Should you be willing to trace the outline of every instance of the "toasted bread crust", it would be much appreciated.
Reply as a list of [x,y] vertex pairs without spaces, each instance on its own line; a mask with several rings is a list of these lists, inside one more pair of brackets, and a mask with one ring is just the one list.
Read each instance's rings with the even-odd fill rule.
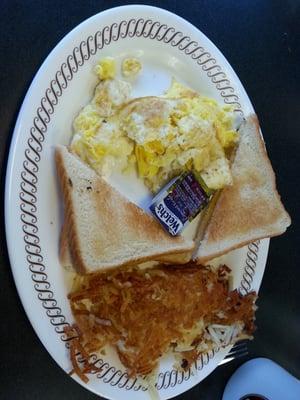
[[[258,240],[264,239],[267,237],[264,235],[260,236],[256,236],[258,237],[253,236],[253,238],[242,241],[232,246],[228,246],[225,250],[221,250],[217,252],[213,252],[209,254],[206,256],[199,256],[193,260],[197,263],[195,264],[201,265],[205,264],[213,259],[224,255],[230,252],[231,251],[236,250]],[[286,229],[280,233],[277,233],[273,235],[267,236],[269,238],[281,235],[282,234],[286,231]]]
[[[64,224],[67,235],[68,243],[72,243],[71,249],[69,248],[73,265],[79,274],[84,274],[86,270],[81,254],[81,253],[74,249],[78,249],[80,244],[80,240],[76,233],[76,221],[74,207],[71,196],[72,182],[68,176],[65,169],[64,164],[64,160],[62,151],[58,147],[55,152],[55,159],[56,163],[57,173],[59,179],[64,201],[65,206],[64,210],[65,214],[65,224]],[[61,241],[61,245],[66,246],[67,244],[65,240]],[[62,251],[60,253],[62,257]],[[64,248],[62,250],[65,250],[65,246]],[[63,236],[61,233],[61,237]]]
[[245,130],[241,134],[240,143],[232,167],[233,185],[225,188],[221,193],[207,227],[196,255],[196,262],[202,263],[259,239],[281,235],[291,223],[290,217],[281,202],[280,197],[276,189],[276,182],[275,175],[268,157],[264,143],[259,130],[259,125],[256,115],[248,117]]
[[72,266],[73,264],[71,257],[69,245],[67,225],[65,221],[64,222],[62,226],[60,235],[59,252],[59,256],[60,262],[62,266]]
[[191,259],[192,255],[192,251],[188,251],[190,252],[178,253],[179,254],[174,253],[167,255],[161,256],[155,261],[159,261],[164,264],[173,264],[175,265],[180,264],[184,264],[188,263]]

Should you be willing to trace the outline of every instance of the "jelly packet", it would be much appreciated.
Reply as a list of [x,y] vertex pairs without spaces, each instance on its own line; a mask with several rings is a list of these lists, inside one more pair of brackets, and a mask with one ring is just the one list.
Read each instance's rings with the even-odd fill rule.
[[169,233],[174,236],[178,235],[187,224],[191,222],[208,203],[213,193],[205,184],[200,176],[196,176],[191,172],[186,172],[172,180],[154,197],[149,208],[152,213]]

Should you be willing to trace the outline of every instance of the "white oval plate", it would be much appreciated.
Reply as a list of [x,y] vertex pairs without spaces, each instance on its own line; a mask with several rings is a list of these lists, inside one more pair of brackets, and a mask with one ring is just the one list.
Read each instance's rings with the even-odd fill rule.
[[[99,58],[109,55],[119,60],[128,55],[138,56],[142,61],[144,70],[134,86],[134,96],[160,94],[169,86],[171,75],[193,88],[224,103],[233,105],[238,113],[245,115],[254,111],[250,101],[238,78],[224,57],[205,35],[185,20],[162,9],[145,6],[126,6],[108,10],[96,15],[85,21],[68,34],[55,48],[46,59],[36,75],[25,98],[18,117],[12,140],[7,170],[5,207],[6,233],[11,265],[17,288],[26,312],[38,336],[51,355],[66,372],[71,369],[63,327],[72,321],[64,275],[58,259],[58,241],[62,218],[61,207],[54,164],[53,151],[55,144],[68,144],[72,133],[72,121],[81,108],[90,100],[97,79],[91,71]],[[149,399],[149,392],[138,382],[128,378],[122,366],[114,354],[109,354],[97,363],[103,365],[102,372],[90,376],[89,384],[80,383],[93,392],[111,399]],[[172,359],[161,360],[157,386],[160,397],[165,400],[184,392],[205,378],[227,354],[230,349],[225,349],[215,354],[204,355],[191,370],[185,373],[179,373],[172,368]],[[263,240],[231,253],[221,260],[233,269],[234,285],[243,293],[259,289],[266,261],[269,240]]]

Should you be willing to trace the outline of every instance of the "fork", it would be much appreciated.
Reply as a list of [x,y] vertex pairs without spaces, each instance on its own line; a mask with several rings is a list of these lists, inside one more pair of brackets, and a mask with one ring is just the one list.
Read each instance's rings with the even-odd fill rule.
[[222,365],[227,363],[235,359],[242,358],[240,357],[245,357],[248,353],[248,348],[247,346],[248,340],[243,340],[235,344],[227,355],[218,365]]

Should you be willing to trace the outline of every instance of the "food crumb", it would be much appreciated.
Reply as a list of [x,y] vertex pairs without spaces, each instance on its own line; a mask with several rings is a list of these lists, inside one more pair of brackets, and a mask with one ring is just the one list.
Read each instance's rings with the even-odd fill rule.
[[115,78],[116,72],[116,63],[114,58],[112,57],[106,57],[102,59],[101,59],[97,65],[95,67],[95,72],[100,80],[113,79]]
[[131,77],[135,76],[141,71],[142,67],[141,63],[138,59],[134,58],[125,58],[122,63],[122,73],[124,77]]
[[188,366],[188,361],[186,359],[182,359],[181,366],[181,368],[186,369]]

